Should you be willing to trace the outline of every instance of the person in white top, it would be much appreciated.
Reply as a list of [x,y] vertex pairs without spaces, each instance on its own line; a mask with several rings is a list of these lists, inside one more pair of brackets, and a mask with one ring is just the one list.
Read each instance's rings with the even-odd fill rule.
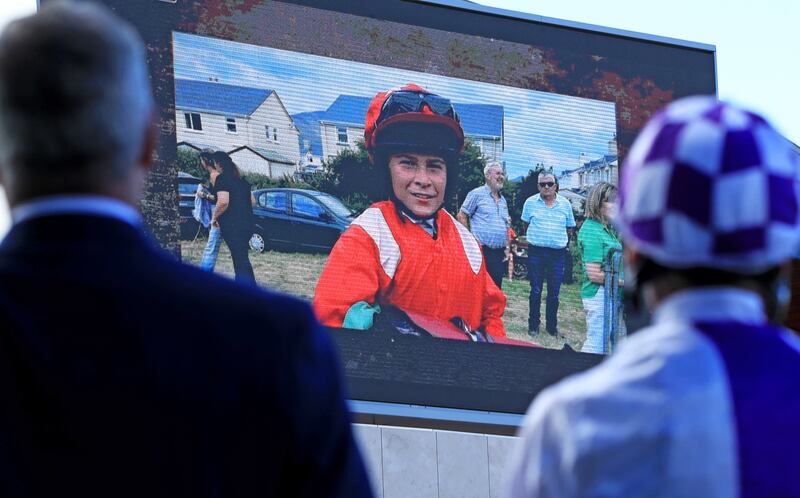
[[535,399],[522,425],[520,446],[512,461],[508,497],[697,497],[800,496],[800,450],[800,342],[792,332],[779,326],[788,307],[790,259],[797,254],[800,230],[799,162],[789,143],[760,116],[709,97],[692,97],[675,102],[652,118],[634,143],[622,172],[618,225],[626,253],[626,283],[652,315],[652,325],[634,334],[603,364],[549,387]]

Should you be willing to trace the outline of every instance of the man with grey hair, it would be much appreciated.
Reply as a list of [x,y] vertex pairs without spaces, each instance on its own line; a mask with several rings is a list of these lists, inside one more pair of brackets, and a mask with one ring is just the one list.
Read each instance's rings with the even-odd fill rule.
[[0,35],[0,173],[12,210],[13,226],[0,248],[0,496],[371,496],[363,466],[353,440],[333,347],[304,302],[237,284],[175,261],[147,240],[137,207],[155,150],[155,110],[148,83],[144,47],[131,26],[92,2],[48,3],[38,14],[16,21]]
[[468,193],[457,215],[457,219],[471,230],[481,245],[487,270],[498,288],[502,288],[502,279],[507,270],[505,263],[509,254],[508,245],[508,229],[510,225],[510,219],[507,202],[501,192],[505,180],[505,176],[502,164],[498,162],[490,162],[484,167],[485,185],[474,189]]
[[570,236],[576,225],[570,202],[565,198],[557,194],[557,185],[555,177],[552,173],[543,171],[538,174],[537,181],[539,193],[525,200],[521,217],[525,229],[528,246],[528,261],[531,290],[529,300],[529,334],[534,337],[539,333],[541,298],[544,283],[547,282],[546,317],[546,332],[553,336],[558,336],[557,321],[560,287],[562,282],[567,253],[566,249]]

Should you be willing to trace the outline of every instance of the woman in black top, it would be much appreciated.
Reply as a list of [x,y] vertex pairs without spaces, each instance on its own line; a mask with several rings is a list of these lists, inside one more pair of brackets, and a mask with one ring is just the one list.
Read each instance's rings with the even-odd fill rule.
[[233,263],[236,280],[250,282],[255,282],[254,273],[248,255],[248,244],[253,232],[252,194],[248,182],[242,178],[238,168],[226,153],[219,151],[214,153],[213,159],[217,167],[221,172],[217,178],[214,187],[217,199],[216,207],[211,220],[213,226],[219,226],[223,239],[229,247]]

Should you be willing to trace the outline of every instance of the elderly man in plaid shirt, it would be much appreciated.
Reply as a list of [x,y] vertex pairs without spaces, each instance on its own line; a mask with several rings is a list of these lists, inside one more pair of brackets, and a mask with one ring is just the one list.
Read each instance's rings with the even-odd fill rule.
[[508,229],[510,225],[510,219],[507,202],[501,191],[505,181],[505,176],[502,165],[498,162],[491,162],[483,169],[486,180],[485,185],[472,190],[467,195],[456,218],[463,224],[468,227],[479,242],[482,250],[487,270],[498,288],[502,288],[502,279],[507,270],[504,262],[508,256]]

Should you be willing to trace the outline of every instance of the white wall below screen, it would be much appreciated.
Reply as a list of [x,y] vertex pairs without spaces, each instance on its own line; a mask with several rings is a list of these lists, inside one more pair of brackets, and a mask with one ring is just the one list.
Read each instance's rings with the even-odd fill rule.
[[509,457],[518,441],[515,437],[415,428],[361,424],[353,424],[355,438],[362,454],[377,498],[388,498],[414,496],[420,498],[465,498],[469,497],[494,498],[502,496],[505,489]]

